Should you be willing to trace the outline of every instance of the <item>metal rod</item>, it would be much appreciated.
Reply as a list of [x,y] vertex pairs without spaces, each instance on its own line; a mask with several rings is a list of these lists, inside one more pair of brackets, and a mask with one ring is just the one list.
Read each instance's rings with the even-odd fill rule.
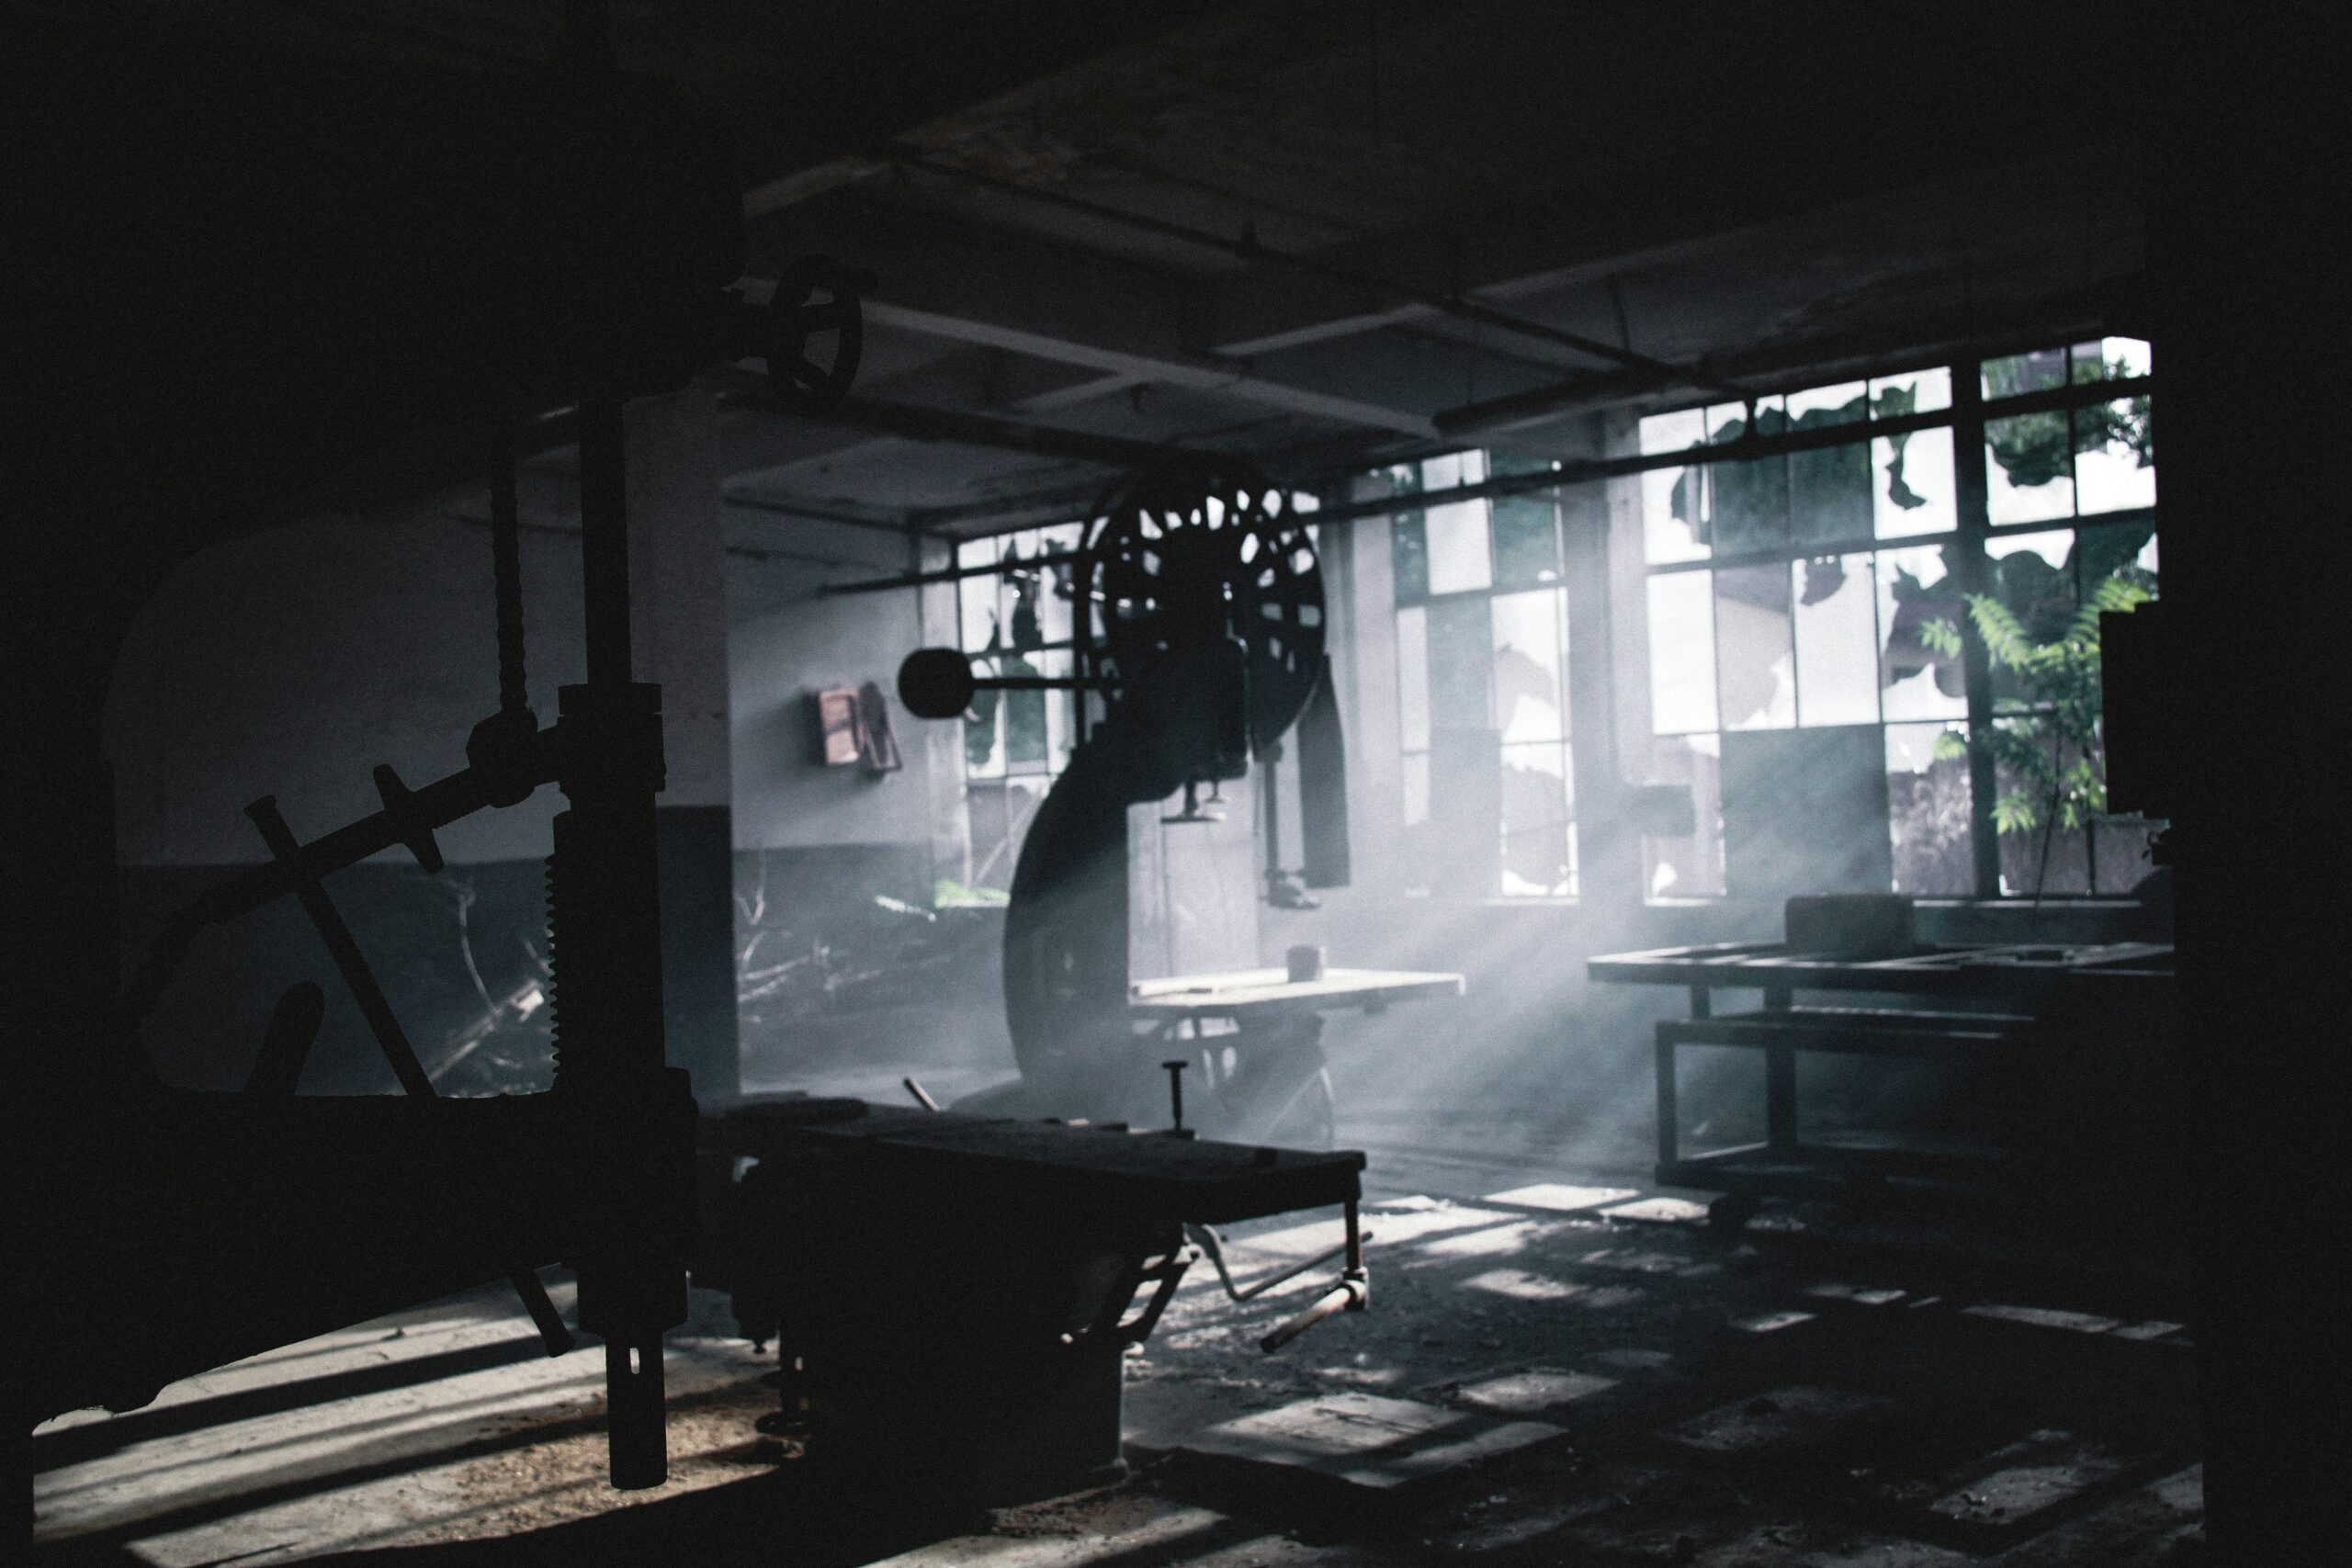
[[491,474],[491,512],[501,711],[513,715],[527,710],[521,581],[519,506],[514,446],[510,431],[502,424],[493,431],[487,445]]
[[632,677],[628,546],[626,521],[626,479],[622,406],[617,399],[601,396],[582,400],[579,410],[582,533],[587,678],[594,686],[628,683]]
[[817,591],[821,594],[842,594],[885,591],[957,581],[1039,567],[1080,563],[1087,558],[1082,551],[1061,551],[975,566],[944,569],[899,576],[823,584]]
[[[404,1092],[417,1098],[434,1098],[435,1091],[339,911],[318,878],[298,873],[293,876],[293,890],[311,921]],[[245,807],[274,858],[283,861],[299,854],[300,847],[271,796],[265,796]]]
[[[292,886],[407,1096],[421,1099],[436,1099],[436,1089],[421,1065],[350,931],[319,879],[296,872]],[[507,1277],[539,1330],[549,1356],[562,1355],[574,1342],[535,1273],[518,1269]],[[300,847],[271,796],[265,796],[246,808],[274,856],[282,862],[300,852]]]
[[[1422,510],[1463,501],[1530,494],[1668,468],[1741,462],[1792,453],[1825,449],[1871,439],[1951,426],[1957,422],[1953,411],[1945,410],[1765,436],[1747,434],[1718,446],[1691,447],[1674,452],[1568,461],[1553,469],[1495,477],[1476,483],[1321,507],[1309,520],[1325,525],[1411,510]],[[2100,382],[2077,383],[2004,400],[1985,409],[1988,417],[1998,419],[2153,394],[2154,378],[2133,378]]]

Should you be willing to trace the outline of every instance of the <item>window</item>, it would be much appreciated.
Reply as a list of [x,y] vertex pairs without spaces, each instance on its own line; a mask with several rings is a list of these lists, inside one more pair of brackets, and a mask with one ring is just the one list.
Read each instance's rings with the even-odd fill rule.
[[[2064,643],[2084,606],[2154,593],[2155,554],[2149,345],[2112,338],[1969,366],[1981,397],[1983,506],[1962,504],[1954,431],[1976,432],[1975,412],[1954,409],[1952,371],[1937,368],[1657,415],[1639,422],[1643,455],[1691,457],[1640,472],[1653,733],[1649,781],[1690,787],[1696,829],[1687,836],[1645,840],[1644,874],[1652,898],[1872,889],[1949,896],[1991,893],[1977,840],[1997,839],[1998,889],[2004,893],[2120,891],[2146,872],[2129,826],[2069,821],[2063,852],[2027,829],[2082,815],[2080,799],[2052,814],[2032,793],[2083,760],[2064,735],[2052,671],[2073,659],[2072,680],[2096,682],[2096,639],[2068,657],[2022,655]],[[1709,461],[1710,447],[1851,426],[1852,438]],[[2002,759],[1993,801],[1973,797],[1970,713],[2001,729],[1977,748]],[[1959,633],[1965,626],[1993,650],[1974,678]],[[2106,382],[2136,382],[2115,399],[2097,395]]]
[[[1077,693],[1063,691],[978,692],[964,724],[965,795],[970,831],[970,861],[966,880],[969,886],[1008,890],[1027,827],[1077,741]],[[1064,564],[1023,568],[1018,563],[1077,549],[1084,525],[1070,523],[961,543],[956,548],[957,568],[1009,567],[1000,574],[965,578],[957,586],[960,648],[974,657],[982,674],[1060,677],[1072,674],[1072,568]]]
[[[1567,658],[1567,615],[1556,506],[1548,494],[1488,500],[1476,499],[1396,513],[1390,518],[1404,773],[1404,813],[1411,862],[1430,888],[1462,897],[1569,897],[1577,888]],[[1484,481],[1489,475],[1487,454],[1473,450],[1386,470],[1391,493],[1403,496]]]

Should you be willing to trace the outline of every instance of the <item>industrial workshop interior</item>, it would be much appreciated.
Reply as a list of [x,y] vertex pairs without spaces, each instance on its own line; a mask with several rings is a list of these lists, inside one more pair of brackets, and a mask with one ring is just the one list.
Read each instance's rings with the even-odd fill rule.
[[0,25],[6,845],[8,1563],[1137,1568],[2148,1568],[2352,1562],[2346,1359],[2341,739],[2343,593],[2335,50],[2275,16],[2047,0],[1832,0],[1745,7],[1623,0],[25,0]]

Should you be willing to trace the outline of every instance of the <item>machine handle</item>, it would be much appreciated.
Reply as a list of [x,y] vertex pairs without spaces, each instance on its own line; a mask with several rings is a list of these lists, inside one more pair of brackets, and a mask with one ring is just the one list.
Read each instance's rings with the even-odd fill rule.
[[1323,1294],[1312,1306],[1278,1326],[1260,1341],[1261,1351],[1274,1353],[1308,1329],[1343,1312],[1365,1310],[1369,1300],[1368,1280],[1359,1271],[1353,1271]]

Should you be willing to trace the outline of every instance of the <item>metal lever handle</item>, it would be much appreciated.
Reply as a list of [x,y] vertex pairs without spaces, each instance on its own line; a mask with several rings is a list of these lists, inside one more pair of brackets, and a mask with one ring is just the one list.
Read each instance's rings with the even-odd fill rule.
[[1369,1302],[1368,1280],[1359,1271],[1351,1271],[1305,1311],[1283,1324],[1260,1341],[1261,1350],[1272,1354],[1307,1330],[1342,1312],[1364,1310]]
[[[247,807],[276,863],[285,866],[295,891],[407,1096],[431,1100],[437,1095],[353,936],[319,878],[300,863],[300,846],[277,809],[274,797],[265,796]],[[538,1330],[549,1356],[562,1355],[572,1348],[573,1338],[535,1273],[518,1268],[508,1278]]]

